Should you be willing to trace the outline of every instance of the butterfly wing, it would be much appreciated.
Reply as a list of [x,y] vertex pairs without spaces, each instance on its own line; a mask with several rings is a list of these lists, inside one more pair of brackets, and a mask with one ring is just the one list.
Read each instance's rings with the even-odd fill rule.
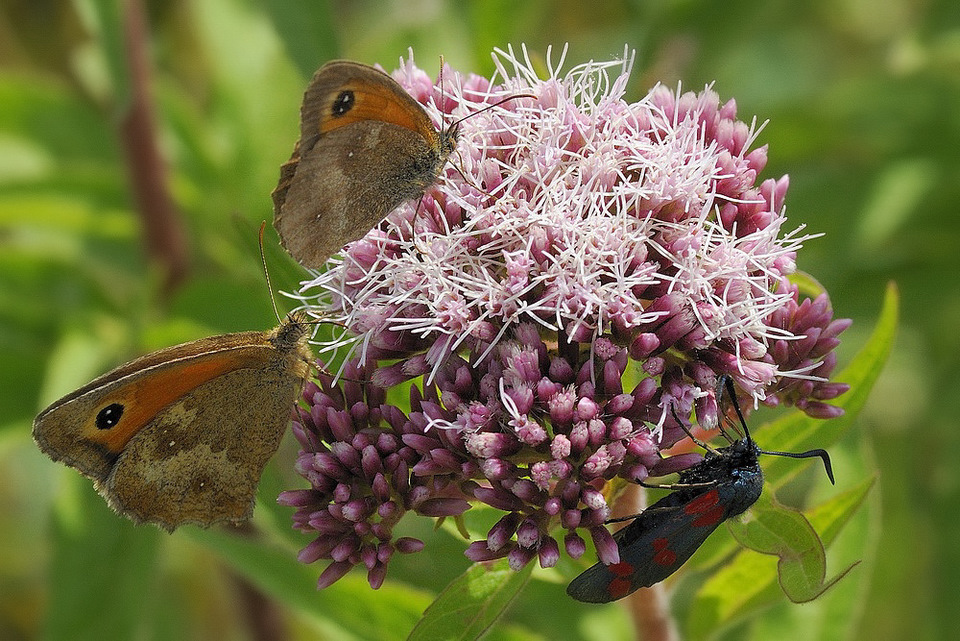
[[222,521],[241,521],[249,516],[257,483],[264,465],[280,442],[296,398],[309,371],[306,362],[310,355],[303,324],[288,321],[272,332],[253,332],[215,336],[155,352],[111,371],[48,407],[35,418],[33,436],[39,447],[54,460],[66,463],[94,480],[96,488],[115,509],[137,521],[154,522],[169,530],[185,522],[207,525]]
[[[419,196],[436,175],[420,168],[430,164],[431,150],[423,139],[409,130],[389,123],[368,121],[363,123],[334,130],[319,140],[313,148],[303,152],[292,175],[284,201],[275,211],[275,225],[287,251],[303,265],[317,269],[346,244],[361,238],[402,202]],[[430,179],[418,178],[418,173]]]
[[[359,121],[374,120],[392,123],[418,134],[436,147],[438,134],[422,105],[387,74],[371,66],[351,61],[340,60],[327,63],[316,72],[304,95],[301,111],[301,144],[307,144],[310,140],[339,128],[351,125]],[[353,103],[349,110],[337,116],[335,105],[344,92],[352,92]]]
[[455,143],[455,133],[439,134],[421,105],[387,75],[371,67],[348,61],[335,61],[324,66],[315,75],[305,94],[301,114],[301,134],[290,160],[281,167],[281,177],[273,195],[276,228],[285,247],[298,261],[309,267],[318,268],[346,243],[359,239],[403,201],[418,197],[436,178]]
[[138,521],[154,522],[169,530],[183,523],[194,523],[206,526],[218,522],[243,522],[251,516],[257,487],[264,467],[276,450],[287,426],[303,380],[295,374],[275,367],[257,367],[253,376],[249,370],[230,371],[211,380],[193,392],[186,394],[161,411],[125,447],[104,484],[102,493],[114,509]]

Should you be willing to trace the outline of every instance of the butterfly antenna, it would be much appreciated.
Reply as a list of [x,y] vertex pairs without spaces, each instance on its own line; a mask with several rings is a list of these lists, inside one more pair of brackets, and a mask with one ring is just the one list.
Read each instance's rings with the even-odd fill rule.
[[444,59],[443,55],[440,55],[440,64],[438,76],[438,80],[440,92],[440,105],[441,119],[446,113],[445,109],[446,105],[446,93],[444,89],[443,73],[444,69]]
[[[259,233],[259,248],[262,265],[273,309],[277,318],[278,322],[283,323],[276,302],[275,295],[273,290],[265,256],[264,245],[264,233],[266,225],[266,221],[262,221]],[[316,320],[302,321],[304,325],[312,325],[323,323],[333,324],[341,327],[345,329],[349,329],[347,325],[342,322],[329,319],[314,319]],[[307,361],[308,366],[317,370],[319,372],[334,377],[334,375],[316,362],[312,361]],[[340,377],[340,380],[345,380],[358,383],[363,383],[363,381],[358,381],[345,377]]]
[[474,111],[454,121],[449,128],[451,130],[459,126],[465,120],[495,108],[509,101],[522,98],[538,98],[535,94],[517,94],[506,97],[494,103]]
[[265,278],[274,312],[278,322],[283,322],[280,316],[276,302],[275,295],[272,286],[264,250],[264,232],[266,225],[266,221],[262,221],[259,233],[259,248],[262,265]]
[[[824,449],[815,449],[800,453],[762,450],[758,448],[761,453],[798,459],[803,458],[819,457],[823,462],[825,469],[827,475],[832,484],[836,484],[829,455]],[[725,375],[718,384],[726,388],[745,433],[745,437],[748,442],[752,442],[747,426],[737,400],[732,378]]]

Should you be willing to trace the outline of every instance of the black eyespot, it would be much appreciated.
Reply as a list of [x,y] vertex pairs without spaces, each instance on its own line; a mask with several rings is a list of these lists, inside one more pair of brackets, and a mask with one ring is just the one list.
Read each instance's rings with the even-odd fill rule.
[[353,91],[349,90],[343,90],[336,98],[332,106],[332,115],[336,117],[345,115],[348,112],[353,108],[355,101],[355,97]]
[[96,416],[95,424],[98,429],[109,429],[117,425],[124,412],[124,406],[117,403],[113,403],[102,409]]

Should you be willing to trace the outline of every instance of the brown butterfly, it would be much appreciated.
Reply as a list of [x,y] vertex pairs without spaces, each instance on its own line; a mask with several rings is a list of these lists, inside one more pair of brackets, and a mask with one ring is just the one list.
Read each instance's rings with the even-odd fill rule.
[[289,161],[282,166],[278,185],[272,194],[274,205],[274,224],[287,251],[304,266],[317,269],[346,244],[362,237],[402,202],[419,197],[437,178],[448,157],[455,150],[459,128],[455,125],[438,132],[422,106],[388,75],[370,66],[350,61],[332,61],[318,70],[306,90],[301,109],[300,138]]
[[309,370],[308,327],[299,316],[290,315],[271,332],[246,332],[214,336],[156,351],[116,368],[52,404],[34,419],[33,436],[41,450],[56,461],[61,461],[93,479],[96,489],[116,511],[138,522],[152,522],[170,531],[186,522],[206,526],[222,522],[240,523],[251,516],[257,486],[265,464],[277,449]]

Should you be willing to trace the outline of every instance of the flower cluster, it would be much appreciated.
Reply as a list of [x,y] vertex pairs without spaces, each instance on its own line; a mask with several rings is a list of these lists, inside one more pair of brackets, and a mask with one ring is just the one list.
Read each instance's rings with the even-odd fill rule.
[[[410,59],[393,76],[440,122],[449,122],[512,94],[532,94],[464,119],[454,163],[418,203],[404,205],[301,288],[300,296],[318,317],[334,318],[351,330],[326,347],[349,351],[337,378],[324,374],[306,389],[294,430],[303,447],[297,468],[312,487],[285,493],[280,501],[296,507],[295,525],[318,536],[300,555],[302,561],[333,560],[319,579],[322,588],[362,562],[374,587],[381,585],[391,554],[420,550],[421,541],[393,537],[393,527],[404,513],[456,517],[477,500],[506,513],[482,541],[470,543],[466,555],[475,561],[507,556],[516,569],[536,558],[544,568],[557,563],[561,545],[575,559],[585,551],[584,533],[592,538],[603,561],[614,562],[619,552],[603,524],[610,511],[600,486],[614,477],[636,482],[696,463],[697,455],[661,456],[661,452],[685,436],[676,419],[694,414],[700,426],[716,426],[718,413],[714,391],[719,375],[730,375],[742,392],[766,404],[790,403],[817,417],[834,417],[840,410],[823,402],[845,391],[846,385],[826,382],[835,365],[834,349],[848,320],[835,320],[826,294],[803,300],[787,277],[795,271],[795,253],[809,236],[783,229],[787,177],[755,184],[766,162],[766,148],[751,149],[759,128],[736,120],[735,102],[721,103],[713,91],[681,94],[658,86],[637,103],[623,99],[632,60],[586,64],[540,80],[528,60],[509,51],[495,56],[498,72],[492,80],[444,70],[439,88]],[[407,408],[385,402],[388,388],[411,384]]]

